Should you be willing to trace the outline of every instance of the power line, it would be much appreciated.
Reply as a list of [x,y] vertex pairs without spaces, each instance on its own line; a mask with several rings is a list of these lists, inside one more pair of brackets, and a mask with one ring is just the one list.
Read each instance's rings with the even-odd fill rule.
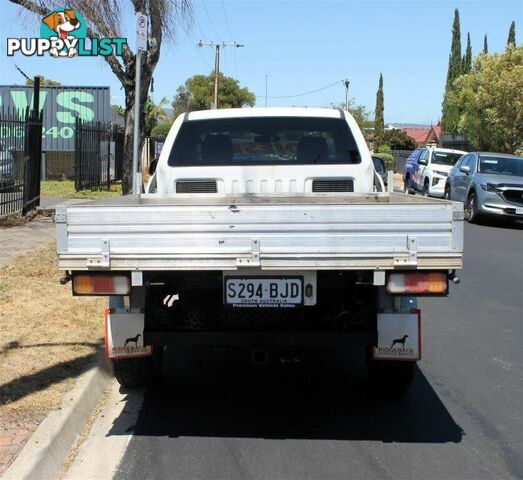
[[201,0],[201,1],[203,5],[207,16],[213,30],[217,38],[218,37],[220,36],[217,32],[215,28],[210,15],[208,11],[207,7],[205,3],[205,0]]
[[15,64],[15,67],[27,80],[32,81],[32,79],[23,71],[18,67],[19,66]]
[[221,0],[221,4],[227,28],[227,29],[232,40],[235,42],[235,40],[232,34],[228,19],[224,5],[224,0]]
[[[337,85],[344,83],[344,80],[340,80],[321,88],[314,90],[291,95],[279,96],[268,96],[265,98],[274,99],[280,99],[291,98],[309,95],[325,90],[334,86]],[[260,97],[265,97],[265,95],[261,95]]]
[[5,51],[7,59],[8,59],[12,62],[14,66],[27,80],[32,81],[34,81],[17,65],[12,57],[7,55],[7,51],[3,45],[1,44],[0,43],[0,47]]

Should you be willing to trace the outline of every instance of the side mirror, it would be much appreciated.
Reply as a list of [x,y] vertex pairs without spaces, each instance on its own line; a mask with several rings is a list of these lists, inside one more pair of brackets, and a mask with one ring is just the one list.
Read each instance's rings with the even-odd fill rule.
[[148,173],[149,171],[149,175],[153,175],[154,174],[157,167],[158,162],[158,158],[157,158],[150,162]]
[[468,166],[461,166],[460,165],[459,170],[462,172],[466,174],[469,174],[470,172],[470,167]]
[[420,159],[419,161],[418,159],[418,163],[421,165],[425,165],[425,167],[428,163],[429,162],[425,159]]
[[378,174],[381,174],[385,172],[385,164],[382,158],[376,157],[373,156],[372,159],[374,166],[375,169]]

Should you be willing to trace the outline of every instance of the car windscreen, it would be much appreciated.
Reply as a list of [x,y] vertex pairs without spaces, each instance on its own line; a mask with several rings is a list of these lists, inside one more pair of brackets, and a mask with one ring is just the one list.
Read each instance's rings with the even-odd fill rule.
[[356,164],[362,161],[354,138],[347,123],[343,119],[314,117],[246,117],[202,120],[191,120],[183,123],[177,135],[168,160],[169,166],[222,166],[245,165],[298,165],[321,164]]
[[459,153],[443,152],[434,151],[432,157],[432,162],[433,164],[453,166],[463,155],[463,153]]
[[504,175],[513,176],[523,176],[523,157],[503,157],[480,155],[479,160],[478,172],[486,174]]

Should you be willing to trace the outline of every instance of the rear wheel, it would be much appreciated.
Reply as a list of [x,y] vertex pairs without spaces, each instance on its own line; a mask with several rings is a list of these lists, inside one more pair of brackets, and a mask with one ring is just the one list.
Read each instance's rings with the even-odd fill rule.
[[445,186],[444,197],[445,199],[450,200],[451,200],[451,194],[450,185],[447,183]]
[[118,359],[112,360],[114,374],[119,384],[124,387],[134,387],[149,386],[158,383],[161,379],[161,375],[163,359],[163,347],[154,347],[154,352],[152,356],[139,358]]
[[429,195],[429,180],[427,179],[425,179],[423,188],[422,193],[424,196],[428,197]]
[[373,388],[385,389],[387,393],[400,394],[404,392],[411,386],[414,376],[414,371],[416,366],[416,362],[402,361],[380,361],[369,358],[368,367],[368,372],[370,383]]
[[411,177],[407,176],[404,181],[404,193],[408,194],[412,194],[414,193],[413,190],[410,185],[410,178]]

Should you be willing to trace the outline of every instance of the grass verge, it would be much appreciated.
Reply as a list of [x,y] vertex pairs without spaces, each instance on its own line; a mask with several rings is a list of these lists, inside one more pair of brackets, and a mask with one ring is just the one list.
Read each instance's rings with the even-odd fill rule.
[[75,378],[87,368],[95,358],[97,348],[102,341],[103,327],[102,313],[105,303],[105,298],[72,297],[70,285],[63,286],[58,282],[61,275],[56,266],[55,245],[53,241],[43,249],[18,257],[0,269],[0,321],[1,325],[0,346],[0,428],[6,430],[22,425],[37,425],[50,411],[58,408],[64,393],[73,386]]
[[122,191],[121,184],[112,184],[109,190],[84,190],[76,191],[74,187],[74,180],[48,180],[41,182],[41,195],[44,196],[86,199],[98,199],[122,195]]

